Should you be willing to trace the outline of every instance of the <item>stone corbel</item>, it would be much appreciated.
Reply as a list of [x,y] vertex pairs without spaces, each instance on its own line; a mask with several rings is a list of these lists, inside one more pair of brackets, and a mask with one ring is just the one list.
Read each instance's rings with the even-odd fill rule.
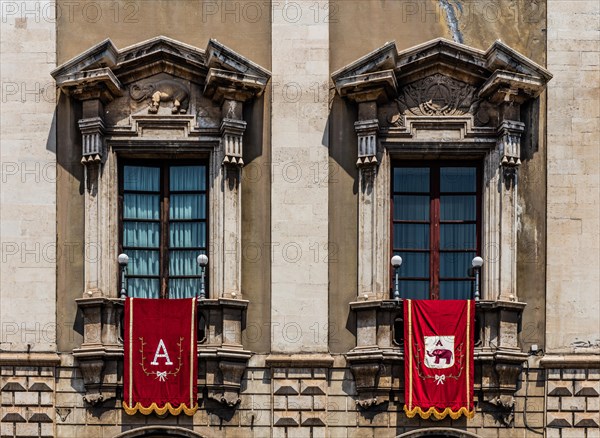
[[198,306],[199,312],[203,313],[206,324],[206,341],[199,346],[199,357],[206,366],[206,373],[204,377],[204,385],[207,391],[208,398],[228,407],[235,407],[240,401],[240,389],[243,376],[252,352],[243,349],[242,342],[242,328],[248,301],[227,299],[208,299],[199,301]]
[[520,153],[521,136],[525,129],[524,123],[518,121],[508,120],[504,120],[501,124],[498,130],[498,141],[497,145],[505,183],[506,187],[515,187],[518,167],[521,163],[520,157]]
[[84,323],[84,337],[82,345],[73,351],[81,372],[85,389],[84,400],[90,404],[95,405],[112,398],[116,397],[118,382],[117,367],[123,356],[123,347],[119,340],[123,310],[122,302],[118,299],[110,299],[102,297],[76,299],[77,304],[83,315]]
[[101,117],[96,116],[79,120],[79,125],[82,136],[82,156],[81,163],[85,165],[102,163],[106,159],[106,155],[104,137],[105,126]]
[[528,355],[520,350],[518,342],[518,334],[520,319],[526,303],[498,301],[478,301],[477,306],[477,316],[481,332],[479,336],[481,341],[475,349],[475,359],[481,366],[482,381],[481,386],[482,402],[490,404],[492,408],[491,412],[504,426],[511,426],[514,415],[514,396],[516,392],[523,362],[527,359]]
[[393,334],[394,321],[402,312],[402,303],[392,300],[370,300],[350,303],[351,310],[355,312],[357,325],[357,346],[346,354],[346,359],[354,378],[357,392],[356,399],[357,406],[366,409],[388,402],[393,391],[398,391],[400,387],[400,381],[394,380],[392,371],[395,366],[400,365],[403,357],[400,347],[393,342]]

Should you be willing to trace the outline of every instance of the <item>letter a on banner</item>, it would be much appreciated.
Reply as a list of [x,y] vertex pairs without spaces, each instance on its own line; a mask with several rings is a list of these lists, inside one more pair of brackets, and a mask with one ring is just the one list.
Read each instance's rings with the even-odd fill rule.
[[153,412],[162,415],[168,412],[175,416],[183,412],[187,415],[193,415],[198,408],[197,395],[197,356],[196,333],[196,299],[149,299],[127,298],[125,305],[125,338],[124,395],[123,406],[126,413],[132,415],[138,412],[147,415]]

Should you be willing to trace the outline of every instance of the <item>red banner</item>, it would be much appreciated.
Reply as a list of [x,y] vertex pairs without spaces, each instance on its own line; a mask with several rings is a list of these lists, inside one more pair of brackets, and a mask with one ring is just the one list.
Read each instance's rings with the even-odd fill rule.
[[439,420],[449,415],[454,420],[464,414],[468,418],[474,418],[473,388],[474,370],[473,364],[474,340],[473,330],[474,324],[474,301],[458,300],[404,300],[405,367],[405,404],[404,409],[408,417],[412,418],[417,414],[426,419],[432,415]]
[[127,298],[125,302],[124,359],[124,394],[123,407],[127,414],[132,415],[139,411],[145,415],[155,412],[161,416],[168,411],[173,415],[179,415],[182,411],[188,415],[193,415],[198,408],[197,397],[197,356],[196,333],[196,299],[149,299]]

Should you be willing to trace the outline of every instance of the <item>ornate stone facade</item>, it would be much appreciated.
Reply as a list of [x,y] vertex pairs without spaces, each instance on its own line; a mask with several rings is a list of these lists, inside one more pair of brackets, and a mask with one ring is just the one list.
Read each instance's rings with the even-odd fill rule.
[[[547,1],[489,5],[440,2],[440,10],[425,2],[274,2],[263,11],[257,2],[101,2],[83,5],[45,1],[2,4],[2,190],[2,271],[0,293],[0,437],[258,437],[595,437],[600,426],[597,259],[598,142],[598,6],[592,2]],[[122,305],[117,262],[119,161],[124,158],[205,159],[209,174],[208,239],[211,245],[207,297],[199,303],[200,324],[198,384],[200,408],[193,417],[126,415],[122,408]],[[390,194],[392,161],[406,159],[476,159],[482,166],[482,286],[476,314],[475,379],[475,418],[437,421],[405,417],[401,301],[390,299]],[[50,20],[33,18],[54,9],[62,11]],[[94,7],[102,9],[95,22],[90,14]]]

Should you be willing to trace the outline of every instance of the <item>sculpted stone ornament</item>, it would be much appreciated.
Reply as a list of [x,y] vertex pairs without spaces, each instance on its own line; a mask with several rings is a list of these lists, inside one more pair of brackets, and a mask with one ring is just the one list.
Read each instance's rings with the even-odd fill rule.
[[162,80],[153,84],[149,84],[141,87],[138,85],[132,85],[130,89],[130,96],[136,101],[140,101],[150,96],[151,98],[150,106],[148,110],[149,114],[155,114],[159,112],[160,102],[172,102],[173,106],[171,110],[172,114],[186,114],[189,106],[189,90],[182,84],[173,80]]
[[[404,87],[400,95],[396,100],[400,114],[419,116],[457,116],[476,113],[479,100],[475,99],[475,87],[438,73]],[[400,117],[395,116],[389,121],[394,125],[401,124]]]

